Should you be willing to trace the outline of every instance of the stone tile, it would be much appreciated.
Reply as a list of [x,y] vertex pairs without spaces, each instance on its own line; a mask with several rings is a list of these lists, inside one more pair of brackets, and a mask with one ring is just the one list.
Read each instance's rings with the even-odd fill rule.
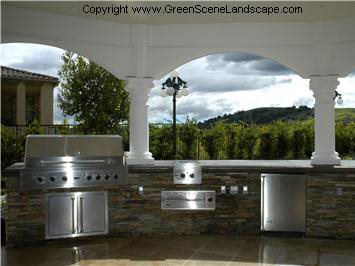
[[263,249],[258,245],[247,245],[243,247],[242,247],[236,255],[237,261],[239,261],[239,259],[255,259],[258,261],[262,258],[263,254]]
[[281,237],[260,237],[260,242],[264,247],[267,246],[276,247],[280,247],[285,246],[285,238]]
[[134,241],[126,245],[121,248],[115,250],[114,253],[119,254],[129,254],[135,256],[149,257],[150,256],[157,252],[161,249],[161,246],[156,244],[144,241],[142,239],[135,241]]
[[89,239],[82,241],[51,243],[44,245],[2,249],[2,266],[109,266],[118,265],[153,266],[196,265],[206,266],[211,265],[251,266],[258,265],[330,265],[355,266],[355,240],[321,240],[304,238],[246,237],[220,236],[184,236],[172,237],[164,236],[156,237],[118,238]]
[[280,248],[279,252],[276,254],[275,263],[280,264],[286,264],[305,265],[316,265],[318,261],[318,253],[317,251],[313,249],[301,248],[292,248],[288,247],[286,248]]
[[163,247],[163,248],[153,255],[151,258],[156,261],[159,261],[167,263],[180,264],[180,265],[187,261],[194,253],[194,251],[189,250],[185,249],[169,247]]
[[191,257],[189,259],[184,265],[193,266],[203,265],[206,266],[224,266],[229,264],[232,258],[232,256],[221,255],[208,253],[204,252],[197,252]]
[[101,260],[85,260],[78,262],[80,263],[75,264],[75,266],[125,266],[136,265],[129,260],[123,260],[107,259],[103,259]]
[[226,241],[239,243],[244,245],[250,237],[244,236],[218,236],[218,235],[213,237],[214,240],[222,240]]
[[288,237],[287,239],[286,237],[284,243],[286,247],[296,247],[294,248],[301,247],[315,248],[319,247],[320,243],[320,240],[316,239],[300,237]]
[[199,249],[209,241],[213,238],[209,236],[180,236],[174,239],[173,239],[167,243],[168,246],[173,247],[186,249],[191,250],[197,250]]
[[243,246],[245,244],[245,240],[243,241],[235,241],[228,239],[222,240],[224,239],[213,239],[206,243],[200,250],[201,252],[205,252],[215,254],[230,256],[234,256]]
[[351,266],[355,265],[355,256],[341,254],[333,253],[325,253],[320,255],[319,264],[321,266]]
[[262,259],[256,258],[235,258],[230,262],[229,266],[270,266],[275,264],[269,263],[263,263]]
[[355,241],[353,240],[335,240],[325,239],[320,241],[319,249],[321,252],[332,253],[332,252],[337,253],[344,254],[355,255]]
[[178,238],[178,236],[145,236],[140,238],[144,240],[144,241],[153,243],[158,244],[163,246],[167,245],[171,242]]

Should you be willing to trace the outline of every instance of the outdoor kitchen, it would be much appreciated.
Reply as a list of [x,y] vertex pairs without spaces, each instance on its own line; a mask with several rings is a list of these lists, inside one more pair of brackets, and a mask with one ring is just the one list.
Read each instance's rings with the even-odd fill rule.
[[355,266],[355,5],[350,2],[316,2],[170,1],[87,2],[79,1],[2,1],[1,6],[2,66],[1,157],[1,266],[112,266],[116,265],[161,266],[249,266],[264,265]]
[[355,177],[353,161],[345,162],[340,167],[313,167],[306,161],[157,161],[152,165],[125,166],[121,140],[120,136],[51,136],[31,135],[27,137],[25,162],[12,165],[7,169],[8,183],[6,231],[7,245],[11,246],[50,242],[60,238],[83,237],[93,235],[112,236],[177,235],[214,235],[257,236],[262,232],[295,233],[309,237],[322,237],[351,239],[355,237],[353,199],[355,183]]

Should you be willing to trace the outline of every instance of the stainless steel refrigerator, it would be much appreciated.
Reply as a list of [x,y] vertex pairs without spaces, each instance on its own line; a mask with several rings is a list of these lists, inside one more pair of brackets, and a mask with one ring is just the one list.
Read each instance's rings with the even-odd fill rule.
[[261,230],[264,231],[291,232],[305,232],[305,175],[287,174],[261,174]]

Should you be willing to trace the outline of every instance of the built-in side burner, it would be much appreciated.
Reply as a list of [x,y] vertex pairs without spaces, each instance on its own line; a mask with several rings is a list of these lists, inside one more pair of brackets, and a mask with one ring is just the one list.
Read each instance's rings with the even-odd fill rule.
[[201,184],[202,176],[201,165],[197,163],[191,162],[178,162],[174,164],[173,172],[174,178],[174,183],[177,184]]

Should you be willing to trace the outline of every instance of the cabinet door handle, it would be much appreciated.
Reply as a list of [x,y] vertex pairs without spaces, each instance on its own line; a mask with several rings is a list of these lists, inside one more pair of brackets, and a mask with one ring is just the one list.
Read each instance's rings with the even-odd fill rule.
[[75,197],[73,197],[71,198],[72,208],[72,234],[75,234],[76,233],[75,218]]
[[84,232],[83,225],[83,198],[81,195],[80,200],[80,232],[82,233]]

